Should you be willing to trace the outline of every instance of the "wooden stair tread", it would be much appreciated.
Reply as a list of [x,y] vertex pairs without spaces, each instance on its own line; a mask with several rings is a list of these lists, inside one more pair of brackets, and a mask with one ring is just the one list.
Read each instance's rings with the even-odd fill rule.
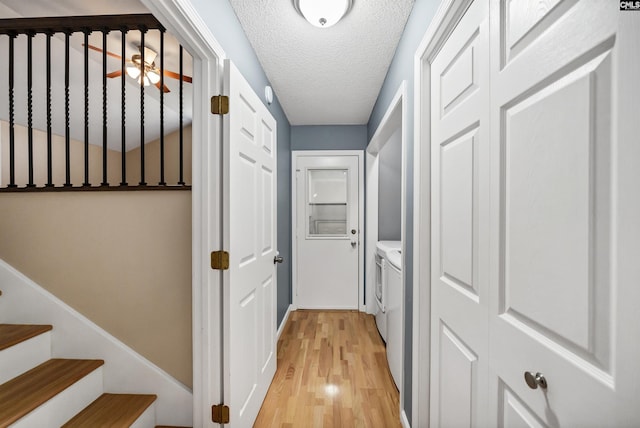
[[105,363],[101,360],[86,360],[52,359],[1,385],[0,386],[0,427],[8,426],[30,412],[96,369]]
[[185,427],[169,426],[157,426],[154,428],[193,428],[191,427]]
[[22,342],[53,329],[51,325],[36,325],[14,324],[0,324],[0,351],[8,348]]
[[157,398],[155,395],[127,394],[107,394],[105,393],[66,423],[62,426],[65,428],[88,427],[128,427],[134,423],[142,414]]

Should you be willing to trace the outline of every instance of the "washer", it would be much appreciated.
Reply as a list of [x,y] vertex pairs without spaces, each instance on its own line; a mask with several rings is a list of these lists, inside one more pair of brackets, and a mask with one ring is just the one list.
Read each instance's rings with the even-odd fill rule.
[[386,274],[388,262],[387,254],[391,251],[400,250],[401,246],[401,241],[380,241],[377,243],[376,260],[376,269],[375,296],[376,304],[375,315],[377,328],[382,338],[386,344],[387,338],[387,284],[387,274]]
[[400,250],[392,250],[387,253],[386,276],[386,298],[387,336],[386,346],[387,358],[392,376],[398,388],[400,387],[402,367],[402,346],[403,300],[402,269],[402,259]]

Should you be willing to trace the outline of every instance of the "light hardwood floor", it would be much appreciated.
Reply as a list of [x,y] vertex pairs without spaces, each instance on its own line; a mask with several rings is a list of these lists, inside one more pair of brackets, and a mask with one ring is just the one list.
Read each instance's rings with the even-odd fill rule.
[[286,428],[309,427],[400,427],[398,396],[398,391],[389,371],[384,344],[378,333],[373,316],[353,311],[315,311],[305,310],[291,312],[278,344],[278,368],[254,426],[259,428],[276,427]]

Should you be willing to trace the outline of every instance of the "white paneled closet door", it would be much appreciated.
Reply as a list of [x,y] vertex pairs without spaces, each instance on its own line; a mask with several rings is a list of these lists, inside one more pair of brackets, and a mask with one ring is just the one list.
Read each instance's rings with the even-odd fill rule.
[[488,418],[488,319],[489,297],[488,269],[489,241],[489,153],[490,149],[489,108],[489,34],[488,1],[475,1],[469,8],[432,63],[431,74],[431,98],[432,220],[432,304],[431,413],[431,427],[465,427],[474,426]]
[[223,155],[224,185],[223,226],[225,245],[229,250],[229,269],[225,271],[223,299],[224,308],[223,335],[224,399],[230,410],[230,428],[252,427],[275,373],[277,364],[276,298],[277,284],[275,261],[277,251],[277,122],[234,64],[228,58],[225,62],[224,86],[229,98],[229,113],[223,117]]
[[[432,62],[430,73],[431,113],[432,220],[431,425],[435,427],[489,426],[508,427],[571,427],[638,426],[640,422],[640,325],[633,307],[639,304],[640,220],[629,213],[640,214],[640,150],[633,104],[638,107],[638,85],[626,86],[624,77],[633,75],[626,70],[640,68],[640,14],[619,11],[618,2],[564,0],[475,0],[466,10]],[[636,154],[635,165],[628,158]]]
[[[619,74],[640,58],[639,16],[632,17],[619,10],[618,1],[571,1],[491,0],[491,111],[492,117],[491,160],[492,166],[490,344],[491,392],[498,426],[622,427],[640,425],[639,347],[640,321],[624,309],[624,303],[638,296],[638,283],[625,282],[622,262],[630,256],[640,261],[638,245],[620,251],[620,238],[638,230],[639,219],[630,222],[621,207],[631,202],[637,207],[640,196],[637,168],[633,178],[620,166],[620,154],[639,144],[638,136],[626,135],[621,131],[631,106],[622,102],[625,85]],[[523,377],[526,372],[543,374],[548,388],[530,389]],[[622,19],[635,19],[635,31],[619,31]]]

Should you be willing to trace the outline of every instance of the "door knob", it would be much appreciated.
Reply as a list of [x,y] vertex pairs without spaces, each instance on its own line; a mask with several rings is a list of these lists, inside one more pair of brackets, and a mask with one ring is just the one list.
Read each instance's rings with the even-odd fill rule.
[[355,241],[351,241],[351,245],[354,249],[357,245],[357,242]]
[[354,235],[356,234],[356,229],[351,229],[351,234]]
[[281,256],[274,256],[274,264],[279,263],[283,263],[283,257]]
[[531,389],[537,389],[539,385],[539,387],[543,389],[547,389],[547,381],[542,373],[538,372],[535,375],[527,370],[524,374],[525,381]]

